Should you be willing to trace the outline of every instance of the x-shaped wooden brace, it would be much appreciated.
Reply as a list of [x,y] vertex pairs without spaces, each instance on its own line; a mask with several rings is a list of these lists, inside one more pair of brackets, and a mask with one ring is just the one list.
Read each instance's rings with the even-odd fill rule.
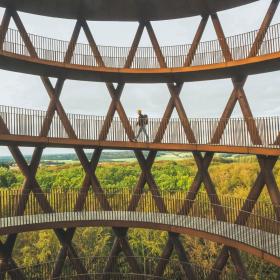
[[[135,150],[135,154],[138,160],[142,170],[143,171],[141,177],[147,182],[154,197],[157,205],[160,211],[166,212],[165,206],[160,196],[158,189],[154,180],[150,172],[151,167],[147,164],[151,157],[155,157],[155,153],[149,155],[148,160],[146,160],[141,152]],[[119,115],[129,139],[134,139],[134,133],[129,122],[127,118],[124,110],[121,104],[119,100],[115,100],[116,104],[115,108],[119,114]],[[105,273],[111,269],[112,258],[117,255],[120,249],[118,240],[116,240],[113,247],[108,263],[105,269]],[[138,190],[142,188],[137,188],[137,194],[133,195],[132,201],[134,200],[130,205],[129,210],[136,210],[137,204],[134,199],[136,196],[136,200],[139,200],[140,194],[143,192]],[[97,55],[95,56],[100,58],[98,51],[97,47],[93,39],[85,29],[86,34],[88,38],[93,51]],[[113,98],[111,91],[110,93]]]
[[[127,117],[124,109],[120,101],[121,91],[115,92],[112,84],[107,82],[107,87],[111,96],[112,100],[105,122],[106,125],[102,131],[101,135],[107,135],[115,113],[117,111],[125,130],[127,135],[130,140],[134,139],[135,135],[130,123]],[[165,212],[166,210],[162,199],[160,199],[160,194],[157,187],[155,182],[150,172],[147,168],[146,160],[142,152],[138,151],[134,151],[136,156],[142,169],[148,183],[151,191],[154,196],[156,204],[160,211]],[[125,239],[124,237],[127,233],[128,229],[114,229],[115,234],[116,232],[117,237],[115,241],[106,265],[104,271],[105,273],[111,271],[113,267],[113,259],[124,249],[122,245]],[[125,65],[126,68],[130,67],[132,63],[141,37],[144,29],[144,24],[140,23],[129,55],[127,61]],[[101,66],[105,66],[93,37],[85,21],[83,25],[85,33],[87,37],[92,50],[95,56],[97,63]],[[118,88],[119,87],[122,91],[124,84],[119,84]],[[129,248],[127,245],[127,249]]]
[[[142,159],[142,164],[143,162],[143,157]],[[141,158],[141,155],[140,156]],[[141,159],[140,158],[140,160],[141,160]]]
[[25,279],[24,275],[20,269],[18,269],[18,267],[15,261],[12,259],[11,254],[12,249],[10,248],[9,247],[7,242],[4,243],[0,242],[0,279],[3,280],[5,279],[5,275],[7,270],[11,278],[12,279]]
[[[265,185],[267,185],[270,197],[272,201],[275,208],[276,217],[279,222],[280,218],[280,193],[272,171],[278,159],[277,157],[272,157],[258,156],[258,159],[261,169],[254,184],[251,189],[245,202],[241,209],[239,214],[236,219],[235,224],[245,225],[251,214],[262,192]],[[229,248],[226,246],[224,246],[221,251],[221,252],[216,261],[212,271],[208,279],[217,279],[219,273],[225,266],[228,260],[229,256]]]
[[[39,204],[44,212],[49,213],[53,213],[54,211],[46,198],[45,194],[42,191],[35,177],[39,165],[39,161],[42,153],[42,148],[36,148],[33,155],[30,165],[28,165],[21,152],[18,147],[12,146],[8,146],[15,160],[21,171],[25,177],[25,180],[22,193],[19,202],[18,206],[15,212],[16,217],[24,214],[25,207],[28,200],[28,197],[31,191],[33,192]],[[86,272],[82,264],[78,259],[78,257],[72,245],[66,238],[64,230],[60,229],[56,229],[55,232],[59,240],[63,246],[67,246],[68,250],[68,254],[71,261],[74,267],[77,271],[79,273],[85,274]],[[11,254],[18,234],[9,235],[5,243],[5,247],[9,248],[8,256],[9,258]],[[1,117],[0,121],[1,133],[6,134],[10,134]]]
[[[260,138],[254,122],[252,113],[243,88],[247,80],[248,76],[241,75],[232,79],[234,89],[231,94],[215,133],[211,141],[216,144],[219,143],[220,138],[223,133],[225,128],[238,100],[244,117],[247,123],[247,127],[251,136],[252,140],[256,145],[261,144],[261,140]],[[257,56],[268,29],[276,11],[279,4],[279,0],[272,0],[266,15],[264,19],[248,56],[248,58]],[[217,14],[211,15],[215,30],[218,38],[226,61],[232,60],[232,55],[225,36],[220,22]]]
[[[0,37],[1,39],[1,49],[3,48],[3,44],[6,34],[10,21],[12,15],[12,11],[6,8],[1,25]],[[30,188],[28,185],[30,184],[29,180],[26,179],[24,185],[22,194],[18,207],[18,209],[16,209],[15,214],[20,215],[24,212],[24,210],[28,197],[29,191],[30,193]],[[9,247],[9,251],[5,248],[2,250],[6,251],[6,255],[10,257],[13,246],[16,236],[17,235],[12,235],[10,236],[9,236],[5,246],[4,245],[1,247]],[[40,157],[40,154],[37,150],[36,156],[33,157],[32,167],[35,173],[38,166],[36,166],[35,162],[35,158]],[[2,133],[9,133],[9,132],[4,123],[2,119],[1,122],[1,127]],[[11,147],[11,149],[13,149],[14,154],[19,155],[21,156],[20,152],[18,149]],[[13,267],[12,265],[12,269],[16,267],[15,263],[12,261]],[[25,164],[24,158],[23,160],[23,164]]]
[[[183,83],[168,84],[168,86],[171,96],[165,112],[157,135],[154,142],[161,142],[168,124],[172,115],[174,108],[176,108],[185,129],[188,140],[191,143],[195,143],[195,138],[188,121],[184,116],[185,115],[181,101],[179,96],[183,86]],[[160,276],[164,274],[165,268],[172,253],[173,249],[175,249],[178,255],[185,273],[185,277],[192,279],[196,278],[192,268],[189,264],[189,257],[185,251],[180,241],[179,234],[169,233],[168,238],[167,245],[161,257],[162,259],[156,268],[155,275]],[[190,66],[192,62],[206,25],[208,20],[208,16],[202,18],[192,44],[189,52],[186,57],[185,66]],[[161,67],[166,67],[165,59],[162,54],[154,32],[150,23],[148,21],[146,25],[149,36]],[[145,183],[143,174],[142,173],[135,190],[136,196],[141,191]],[[156,152],[150,152],[147,162],[149,163],[148,169],[151,168],[156,156]]]
[[[197,164],[198,168],[198,174],[195,178],[200,178],[200,180],[195,180],[193,186],[193,190],[196,186],[197,189],[196,192],[190,192],[189,196],[195,196],[191,199],[194,199],[203,181],[210,200],[213,206],[215,214],[219,220],[225,220],[226,217],[223,212],[219,206],[220,204],[214,185],[212,181],[208,172],[208,168],[211,162],[214,155],[213,153],[206,153],[205,160],[199,152],[194,152],[193,155]],[[174,89],[170,83],[168,86],[172,97],[176,100],[175,105],[181,122],[189,142],[194,144],[196,141],[194,135],[189,122],[183,106],[180,100],[178,95]],[[150,23],[147,28],[150,37],[160,65],[162,67],[166,67],[165,59],[162,53],[154,32]],[[164,269],[167,262],[165,259],[168,259],[171,255],[173,248],[171,240],[168,241],[162,256],[162,260],[159,264],[157,270],[157,274],[160,275],[164,272]],[[243,278],[247,277],[245,269],[242,264],[240,256],[237,250],[233,248],[229,248],[232,252],[232,257],[237,271],[240,276],[241,274]],[[204,160],[208,163],[204,165]],[[187,201],[191,198],[187,197]],[[180,88],[181,85],[176,85]]]
[[[45,212],[52,213],[53,210],[46,198],[35,178],[43,150],[41,147],[35,149],[30,165],[28,165],[20,151],[17,147],[9,147],[19,167],[26,178],[16,214],[21,215],[23,214],[28,198],[30,192],[33,191],[41,207]],[[41,77],[42,80],[49,92],[53,91],[53,97],[51,101],[47,112],[47,116],[44,120],[40,136],[47,136],[54,115],[57,108],[56,102],[62,90],[64,79],[58,79],[55,90],[51,85],[49,79],[45,77]],[[81,274],[86,274],[86,271],[83,265],[78,259],[78,257],[71,243],[66,237],[64,230],[60,229],[54,231],[63,247],[67,247],[67,253],[76,271]],[[7,10],[7,13],[12,16],[31,56],[36,57],[38,56],[21,21],[18,15],[15,11]],[[79,22],[77,22],[65,57],[65,63],[70,63],[74,50],[79,34],[81,26]],[[6,243],[10,249],[11,253],[14,246],[17,235],[16,234],[8,236]],[[8,134],[9,132],[4,123],[2,123],[2,128],[3,132]]]
[[[11,252],[10,248],[8,248],[7,244],[2,244],[4,243],[0,242],[0,255],[1,261],[0,266],[0,270],[1,276],[0,274],[0,279],[4,279],[5,277],[5,273],[3,272],[10,270],[10,276],[15,279],[24,279],[24,277],[20,270],[17,270],[17,265],[11,257]],[[9,25],[11,17],[11,12],[7,9],[6,9],[3,16],[0,29],[0,50],[3,50],[3,45],[5,38]]]
[[[107,87],[112,96],[112,100],[102,128],[99,137],[100,141],[106,140],[116,109],[117,104],[116,103],[120,98],[124,87],[124,83],[119,83],[116,89],[112,83],[106,83]],[[125,254],[129,263],[135,273],[140,271],[139,267],[134,257],[127,240],[126,236],[124,236],[122,229],[112,229],[119,238],[120,247]],[[99,53],[98,48],[94,40],[86,21],[82,20],[81,24],[84,30],[91,47],[94,55],[99,66],[105,66]],[[80,212],[83,208],[89,186],[89,179],[87,175],[84,180],[82,188],[80,192],[81,194],[78,199],[75,209]],[[136,35],[126,62],[126,67],[130,67],[141,36],[143,29],[141,25],[140,25],[137,31]],[[66,255],[66,248],[62,248],[58,256],[53,276],[60,275],[62,266],[64,262]],[[102,150],[99,148],[95,150],[93,157],[91,161],[92,168],[92,172],[95,173],[100,157]],[[75,231],[74,227],[67,230],[67,235],[69,239],[73,238]]]
[[[218,220],[226,221],[226,217],[223,211],[222,207],[220,207],[221,203],[219,199],[214,185],[209,174],[208,169],[213,159],[214,153],[206,153],[204,159],[200,153],[193,153],[195,159],[198,167],[198,171],[188,193],[186,198],[179,213],[177,214],[184,215],[188,215],[191,210],[197,195],[203,183],[214,211],[214,213]],[[246,273],[245,269],[242,264],[239,253],[236,249],[232,248],[228,248],[234,264],[237,270],[238,274],[242,279],[246,279]],[[167,244],[163,252],[162,259],[167,259],[171,256],[173,247],[171,240],[168,240]],[[168,261],[162,261],[158,264],[157,273],[159,274],[163,271]]]
[[[212,140],[214,144],[218,143],[227,125],[227,121],[230,117],[237,102],[238,100],[247,125],[248,130],[253,144],[261,146],[262,142],[248,102],[243,88],[246,82],[247,78],[246,76],[243,76],[232,79],[234,87],[234,89],[227,104]],[[274,166],[277,159],[273,158],[264,159],[263,157],[257,156],[261,167],[261,172],[258,177],[237,219],[236,224],[241,222],[246,223],[246,216],[244,219],[244,209],[250,214],[253,210],[254,205],[249,201],[254,201],[256,202],[266,181],[273,191],[270,194],[273,204],[276,205],[276,213],[279,213],[279,201],[280,194],[272,172]],[[253,57],[257,55],[264,39],[268,28],[279,4],[279,0],[273,0],[270,5],[254,43],[249,54],[249,57]],[[227,61],[232,59],[231,53],[225,37],[224,33],[217,15],[215,13],[212,17],[213,22],[217,35],[220,39],[220,43],[224,53],[224,56]],[[229,248],[225,246],[222,250],[214,265],[213,269],[208,279],[215,279],[219,276],[219,271],[222,271],[228,261],[229,253]],[[247,213],[247,219],[249,215]]]
[[[55,93],[56,92],[53,88],[48,78],[42,77],[42,80],[51,98],[50,108],[53,108],[53,115],[55,110],[57,111],[67,132],[69,137],[76,138],[75,132],[74,131]],[[88,162],[84,153],[81,149],[76,149],[76,152],[83,166],[86,171],[87,175],[90,179],[94,190],[96,194],[99,199],[100,203],[104,209],[110,210],[110,206],[108,202],[102,192],[102,189],[95,175],[90,174]],[[25,30],[19,18],[16,18],[16,22],[20,31],[23,36],[26,45],[31,55],[36,57],[37,55],[34,48],[31,43]],[[72,40],[69,46],[69,49],[65,57],[67,62],[69,63],[71,59],[76,43]],[[76,41],[80,30],[81,24],[78,22],[75,29],[79,32],[75,32],[76,36]],[[79,208],[82,200],[81,197],[79,197],[76,208]],[[98,156],[99,150],[93,155],[95,160]],[[60,78],[57,84],[64,82]],[[54,272],[54,276],[58,270],[58,267]],[[67,248],[66,247],[63,243],[63,248]],[[82,273],[86,273],[85,269]],[[47,115],[50,116],[51,113]],[[95,161],[98,162],[98,159]],[[77,256],[74,257],[77,258]]]
[[[133,194],[132,199],[128,208],[129,211],[135,211],[139,202],[142,193],[144,188],[145,183],[147,182],[153,194],[156,195],[156,203],[161,212],[167,212],[163,202],[158,193],[158,189],[150,173],[151,167],[155,159],[157,152],[153,151],[150,152],[146,161],[141,153],[135,151],[136,156],[142,169],[142,172]],[[186,274],[193,278],[190,279],[195,279],[195,277],[191,267],[187,265],[188,261],[188,257],[185,252],[179,240],[178,235],[170,233],[169,236],[170,240],[172,240],[176,250],[179,256]],[[161,122],[159,127],[158,132],[155,138],[155,142],[161,142],[170,119],[174,108],[174,102],[178,101],[172,97],[169,102],[163,118]],[[208,18],[208,17],[202,19],[201,23],[198,30],[193,44],[186,59],[186,66],[189,66],[194,56]],[[182,85],[168,85],[179,94],[182,88]],[[117,251],[118,246],[117,244],[113,247],[113,251]],[[145,23],[145,24],[149,33],[149,23]],[[129,137],[133,137],[134,135],[128,133]]]
[[[162,119],[159,126],[158,131],[155,137],[154,142],[159,144],[163,138],[169,122],[171,118],[175,106],[175,102],[179,102],[181,101],[173,97],[173,95],[179,95],[183,87],[183,83],[174,85],[170,84],[169,85],[173,94],[169,101]],[[194,57],[197,48],[203,33],[205,27],[207,23],[208,17],[203,17],[200,24],[186,59],[185,66],[190,66]],[[140,176],[137,184],[133,194],[131,202],[128,208],[130,210],[134,210],[137,206],[146,181],[144,172]],[[152,166],[156,157],[157,153],[156,151],[152,151],[148,153],[147,162],[147,168],[151,169]],[[190,138],[191,142],[194,140]]]

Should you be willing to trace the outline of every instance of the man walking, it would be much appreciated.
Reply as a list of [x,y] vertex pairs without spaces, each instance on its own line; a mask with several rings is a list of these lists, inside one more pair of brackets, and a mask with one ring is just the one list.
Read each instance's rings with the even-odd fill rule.
[[142,132],[143,132],[146,138],[146,142],[149,142],[149,137],[147,132],[146,127],[148,124],[148,116],[143,114],[141,110],[138,110],[137,113],[138,113],[138,117],[137,126],[139,126],[139,130],[137,134],[137,135],[134,140],[137,141]]

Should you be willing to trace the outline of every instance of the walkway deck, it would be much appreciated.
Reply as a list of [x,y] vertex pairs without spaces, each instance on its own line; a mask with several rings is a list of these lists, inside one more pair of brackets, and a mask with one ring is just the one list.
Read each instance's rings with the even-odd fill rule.
[[[192,193],[179,192],[171,193],[159,192],[157,197],[149,193],[137,194],[128,189],[110,189],[100,193],[71,191],[65,192],[54,190],[50,192],[25,195],[20,191],[0,191],[0,235],[10,234],[44,229],[71,228],[93,226],[130,228],[134,227],[161,230],[177,233],[193,235],[243,250],[280,266],[280,223],[276,221],[275,207],[271,204],[251,201],[227,196],[209,196],[205,193],[200,193],[193,199],[186,199],[186,197],[194,197]],[[23,217],[15,214],[22,206],[23,200],[26,205]],[[38,201],[49,203],[48,211],[43,212]],[[82,210],[74,211],[77,201],[84,201]],[[157,205],[163,205],[164,211],[160,212]]]
[[69,42],[28,34],[32,48],[32,55],[30,54],[31,48],[27,48],[19,32],[9,28],[4,40],[3,48],[0,52],[0,68],[8,70],[38,75],[59,77],[70,79],[109,82],[134,82],[140,83],[193,81],[229,78],[240,74],[247,75],[280,70],[280,23],[269,27],[265,37],[262,43],[255,42],[259,30],[225,38],[230,57],[225,57],[224,52],[221,47],[222,41],[216,40],[199,43],[195,54],[191,44],[159,47],[162,58],[162,63],[152,47],[139,47],[135,49],[127,47],[95,46],[96,48],[89,44],[77,44],[74,48],[72,58],[68,57]]
[[[104,272],[104,269],[109,258],[111,257],[112,262],[116,264],[118,263],[118,257],[106,256],[95,256],[88,256],[84,258],[80,258],[79,261],[86,267],[87,273],[85,274],[78,274],[73,269],[70,261],[66,258],[64,268],[60,277],[52,277],[53,280],[105,280],[166,280],[185,279],[185,274],[182,270],[182,267],[191,267],[195,278],[200,280],[207,279],[212,271],[196,265],[192,263],[181,262],[177,260],[173,259],[172,260],[164,259],[169,265],[166,269],[164,276],[157,276],[156,269],[157,264],[163,260],[162,258],[156,258],[133,256],[134,260],[139,264],[142,269],[140,274],[130,272],[131,268],[128,264],[122,263],[122,272]],[[21,268],[13,271],[21,271],[25,277],[25,279],[32,280],[48,280],[53,272],[53,267],[55,267],[55,262],[49,262],[45,263],[41,263],[33,266]],[[220,276],[219,279],[224,280],[235,280],[235,274],[231,274],[219,271]]]
[[[275,117],[259,118],[246,120],[241,118],[221,119],[191,119],[189,120],[195,141],[190,142],[179,119],[166,120],[157,118],[149,118],[149,122],[146,128],[149,136],[148,142],[142,134],[136,143],[129,139],[120,118],[114,118],[112,124],[107,126],[105,117],[76,114],[66,114],[77,137],[75,138],[69,138],[57,113],[53,118],[49,133],[46,137],[41,137],[41,129],[44,123],[49,118],[45,111],[31,110],[4,106],[0,106],[0,115],[10,134],[0,130],[0,145],[44,146],[53,147],[77,147],[94,148],[101,147],[105,149],[120,149],[127,150],[131,149],[152,150],[181,151],[206,151],[243,154],[255,154],[275,156],[280,156],[280,117]],[[137,125],[137,119],[133,118],[127,119],[135,135],[139,128]],[[257,136],[258,133],[262,142],[257,145],[252,141],[252,137]],[[256,126],[257,130],[253,136],[249,132],[249,128]],[[164,133],[163,139],[160,142],[156,141],[157,135]],[[222,138],[217,136],[222,134]],[[106,135],[105,140],[103,135]]]
[[72,212],[48,214],[42,214],[4,218],[0,219],[0,234],[15,233],[45,229],[60,228],[82,227],[91,226],[136,227],[152,229],[165,230],[172,232],[190,234],[199,237],[205,237],[211,240],[238,248],[245,251],[252,253],[279,266],[280,266],[280,235],[273,234],[244,226],[208,219],[196,217],[188,217],[180,215],[157,213],[147,213],[123,211],[107,211],[87,212]]

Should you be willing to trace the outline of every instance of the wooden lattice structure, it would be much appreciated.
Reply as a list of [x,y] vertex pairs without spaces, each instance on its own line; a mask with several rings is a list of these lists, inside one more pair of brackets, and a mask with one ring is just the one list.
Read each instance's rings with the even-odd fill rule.
[[[170,93],[170,99],[152,143],[158,144],[158,148],[151,149],[146,159],[143,153],[141,144],[129,141],[135,138],[134,130],[120,100],[126,83],[125,78],[117,67],[109,69],[113,74],[106,77],[105,83],[112,100],[102,126],[99,132],[98,143],[106,143],[115,114],[117,114],[122,125],[129,143],[129,149],[133,150],[142,172],[131,198],[127,211],[135,211],[146,183],[149,188],[159,212],[164,213],[168,212],[158,187],[151,172],[152,167],[158,152],[163,145],[162,140],[171,118],[173,111],[176,110],[188,143],[196,146],[192,151],[198,170],[189,192],[185,195],[187,203],[181,210],[180,215],[188,215],[193,204],[188,201],[195,201],[196,197],[203,185],[219,221],[226,221],[226,214],[218,207],[221,203],[214,185],[208,171],[219,143],[222,138],[236,104],[240,104],[246,126],[253,146],[262,147],[263,141],[256,124],[244,91],[244,86],[248,77],[246,71],[243,74],[242,67],[231,77],[234,88],[221,117],[210,140],[208,150],[204,155],[197,144],[197,140],[181,100],[180,95],[184,82],[181,76],[177,79],[171,68],[169,68],[150,21],[146,19],[140,21],[131,47],[127,51],[127,56],[123,64],[126,73],[137,74],[132,68],[142,34],[146,27],[154,50],[159,68],[153,70],[159,74],[156,79],[166,80],[162,71],[173,73],[174,79],[166,84]],[[86,20],[81,17],[76,22],[72,36],[62,62],[44,60],[50,69],[55,69],[54,75],[59,76],[54,86],[48,77],[42,74],[43,69],[37,71],[50,98],[50,102],[37,139],[47,139],[55,115],[59,118],[86,174],[73,210],[78,212],[83,210],[86,199],[86,195],[91,188],[105,212],[113,210],[101,186],[95,173],[104,146],[95,144],[93,156],[89,161],[83,149],[91,144],[83,144],[79,138],[60,100],[60,96],[67,76],[62,75],[66,71],[60,64],[66,65],[71,68],[71,64],[80,32],[84,30],[91,52],[96,64],[91,71],[107,72],[107,67],[100,49],[96,43]],[[11,134],[5,121],[1,116],[0,121],[0,140],[2,145],[6,144],[25,178],[18,205],[14,211],[15,216],[24,215],[29,196],[32,192],[44,212],[49,213],[55,212],[35,178],[44,148],[40,141],[30,141],[29,145],[36,146],[30,164],[26,161],[17,144],[28,144],[28,138],[22,138],[18,135]],[[34,45],[34,41],[27,32],[18,14],[16,4],[10,6],[0,3],[6,7],[0,30],[0,55],[3,60],[0,64],[5,68],[5,59],[9,57],[21,63],[8,66],[24,72],[24,67],[32,66],[34,72],[37,68],[32,64],[44,59],[39,56],[38,50]],[[273,139],[272,148],[261,149],[256,152],[260,168],[260,172],[235,222],[237,224],[245,224],[255,206],[262,191],[266,185],[273,205],[277,221],[280,221],[280,193],[273,173],[273,169],[278,159],[280,134]],[[207,23],[211,19],[217,35],[219,46],[223,54],[224,68],[230,67],[230,63],[234,60],[231,50],[216,12],[204,12],[192,43],[189,47],[180,71],[187,71],[191,68]],[[51,277],[55,278],[60,276],[67,257],[79,275],[86,275],[87,271],[83,264],[80,260],[72,241],[76,228],[65,229],[61,228],[53,230],[61,244],[61,249],[54,264]],[[177,254],[188,279],[196,279],[188,254],[183,247],[178,233],[169,232],[169,238],[155,270],[155,276],[162,276],[174,250]],[[135,258],[127,237],[128,228],[112,227],[116,238],[104,269],[104,274],[113,271],[114,260],[122,251],[133,272],[139,275],[143,274],[141,266]],[[239,252],[235,247],[224,246],[213,267],[210,279],[216,279],[225,266],[230,258],[240,279],[249,279]],[[13,279],[25,279],[23,272],[18,267],[12,257],[13,250],[18,234],[14,233],[8,235],[6,241],[0,244],[0,272],[7,271]],[[272,0],[261,26],[255,37],[247,56],[243,60],[249,64],[259,59],[259,53],[280,0]],[[6,50],[5,42],[11,18],[13,19],[24,44],[25,55],[22,59],[20,54]],[[280,49],[273,54],[275,61],[273,68],[280,66],[276,64]],[[88,65],[80,65],[80,72],[88,71]],[[225,152],[233,152],[233,148],[229,145],[223,148]],[[114,81],[121,81],[114,87]],[[200,68],[209,67],[201,64]],[[149,148],[148,144],[144,147]]]

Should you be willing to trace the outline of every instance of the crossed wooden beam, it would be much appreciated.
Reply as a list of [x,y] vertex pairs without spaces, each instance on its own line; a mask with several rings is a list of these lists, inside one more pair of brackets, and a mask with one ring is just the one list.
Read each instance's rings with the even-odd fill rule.
[[[204,159],[200,152],[193,152],[193,155],[198,167],[198,173],[188,195],[187,200],[194,200],[203,182],[210,200],[214,208],[215,213],[218,219],[225,220],[225,216],[217,207],[220,203],[213,183],[207,170],[209,165],[210,165],[214,155],[212,152],[205,155]],[[173,105],[169,109],[171,113],[176,108],[182,125],[186,134],[187,138],[190,143],[196,143],[196,141],[183,105],[179,97],[183,84],[178,82],[175,86],[171,84],[167,85],[173,100]],[[156,275],[161,276],[163,275],[169,259],[174,249],[178,251],[178,244],[180,244],[179,235],[175,236],[170,234],[166,246],[156,269]],[[147,28],[150,37],[160,65],[162,68],[166,67],[166,63],[157,40],[151,24],[147,24]],[[229,249],[234,252],[233,256],[236,265],[241,273],[246,276],[245,268],[243,266],[241,259],[237,250],[233,248]],[[209,16],[202,18],[198,31],[195,37],[200,40],[209,17]],[[184,272],[186,272],[186,277],[190,279],[195,279],[193,274],[190,268]],[[189,258],[185,251],[184,254],[184,259],[180,254],[184,252],[179,251],[179,259],[182,260],[188,261]],[[197,46],[199,42],[195,41],[192,46]],[[188,60],[192,62],[192,59]]]
[[[272,170],[277,160],[277,157],[269,157],[257,156],[261,171],[252,187],[236,221],[239,224],[245,224],[254,208],[255,205],[263,189],[264,185],[267,185],[271,200],[275,208],[277,220],[279,221],[280,193],[273,174]],[[248,102],[243,88],[247,80],[247,76],[242,76],[240,77],[236,77],[232,80],[234,87],[233,91],[228,102],[221,118],[223,120],[220,124],[213,138],[213,142],[216,143],[219,138],[222,134],[226,126],[226,120],[230,117],[237,102],[239,102],[243,115],[247,124],[247,128],[251,137],[253,144],[258,145],[262,144],[262,142]],[[279,4],[279,0],[273,0],[270,5],[254,43],[249,54],[249,58],[257,55],[264,39],[268,28],[273,18]],[[218,272],[224,268],[228,260],[230,253],[229,247],[224,246],[213,267],[212,273],[210,275],[209,279],[216,279]],[[213,21],[217,35],[224,44],[227,45],[226,39],[223,32],[222,28],[217,16],[215,14]],[[229,47],[225,47],[226,52],[224,55],[226,60],[231,60],[231,55],[229,51]]]
[[[43,151],[42,147],[35,148],[30,164],[27,163],[18,147],[14,146],[8,146],[25,179],[21,197],[15,213],[23,216],[30,192],[33,192],[44,212],[50,213],[54,211],[40,187],[36,179],[36,174]],[[251,201],[257,201],[265,185],[267,185],[270,196],[275,208],[276,217],[280,222],[280,193],[272,171],[278,158],[257,156],[261,170],[236,221],[239,224],[245,223],[254,207]],[[234,89],[227,104],[220,121],[211,140],[212,144],[216,144],[220,141],[229,119],[235,106],[239,102],[252,142],[257,145],[261,144],[261,139],[243,88],[248,78],[244,76],[232,78]],[[81,163],[86,174],[75,205],[74,211],[83,211],[88,191],[91,187],[102,208],[107,211],[112,210],[95,173],[102,151],[101,147],[95,150],[90,161],[87,158],[83,149],[75,147],[75,151]],[[203,156],[200,152],[193,152],[198,170],[186,200],[194,201],[202,185],[204,185],[217,219],[226,221],[225,213],[221,212],[220,202],[213,182],[209,174],[208,169],[214,157],[214,153],[207,153]],[[135,150],[134,152],[142,171],[128,207],[128,211],[136,211],[146,182],[160,212],[167,213],[167,209],[162,198],[158,187],[151,173],[151,169],[157,155],[157,151],[151,151],[146,159],[141,151]],[[47,114],[42,126],[40,136],[47,136],[50,129],[53,117],[57,113],[70,139],[77,138],[76,134],[59,99],[65,82],[64,78],[59,78],[54,87],[48,77],[40,77],[50,98]],[[177,111],[189,143],[197,143],[183,105],[180,99],[183,83],[175,81],[167,85],[171,96],[158,130],[154,142],[161,142],[163,138],[174,109]],[[113,83],[105,83],[112,100],[99,136],[99,140],[106,140],[115,114],[118,113],[128,138],[132,140],[135,136],[120,99],[126,83],[120,83],[115,87]],[[72,241],[76,228],[54,230],[61,244],[61,249],[57,257],[51,278],[60,277],[67,256],[77,273],[85,275],[86,269],[79,259]],[[104,272],[114,271],[114,258],[123,252],[133,272],[140,273],[144,270],[137,261],[129,244],[127,237],[128,228],[112,228],[116,237],[105,267]],[[169,232],[167,243],[162,255],[162,259],[156,267],[156,276],[162,276],[174,249],[178,255],[187,279],[196,279],[193,269],[189,263],[189,256],[181,243],[179,235]],[[189,52],[186,56],[185,67],[191,66],[198,46],[209,18],[211,16],[226,62],[233,59],[217,14],[203,15]],[[160,66],[163,68],[167,67],[165,60],[150,22],[140,22],[124,67],[131,68],[144,28],[147,30]],[[83,29],[97,63],[101,67],[105,66],[87,22],[80,18],[76,23],[65,57],[64,62],[70,64],[81,29]],[[215,279],[224,268],[230,255],[239,278],[248,279],[247,274],[237,249],[225,246],[214,265],[209,279]],[[2,21],[0,31],[0,48],[3,48],[3,44],[11,18],[14,20],[30,55],[34,58],[38,57],[34,47],[17,12],[11,9],[6,9]],[[10,271],[18,267],[12,258],[12,252],[17,238],[17,234],[8,235],[5,243],[0,243],[0,271],[9,271],[11,278],[24,279],[24,274],[19,270]],[[276,10],[280,0],[272,0],[271,4],[263,22],[249,56],[256,56]],[[192,203],[183,205],[179,213],[187,215],[191,210]],[[9,134],[7,127],[2,119],[0,119],[0,132]]]

